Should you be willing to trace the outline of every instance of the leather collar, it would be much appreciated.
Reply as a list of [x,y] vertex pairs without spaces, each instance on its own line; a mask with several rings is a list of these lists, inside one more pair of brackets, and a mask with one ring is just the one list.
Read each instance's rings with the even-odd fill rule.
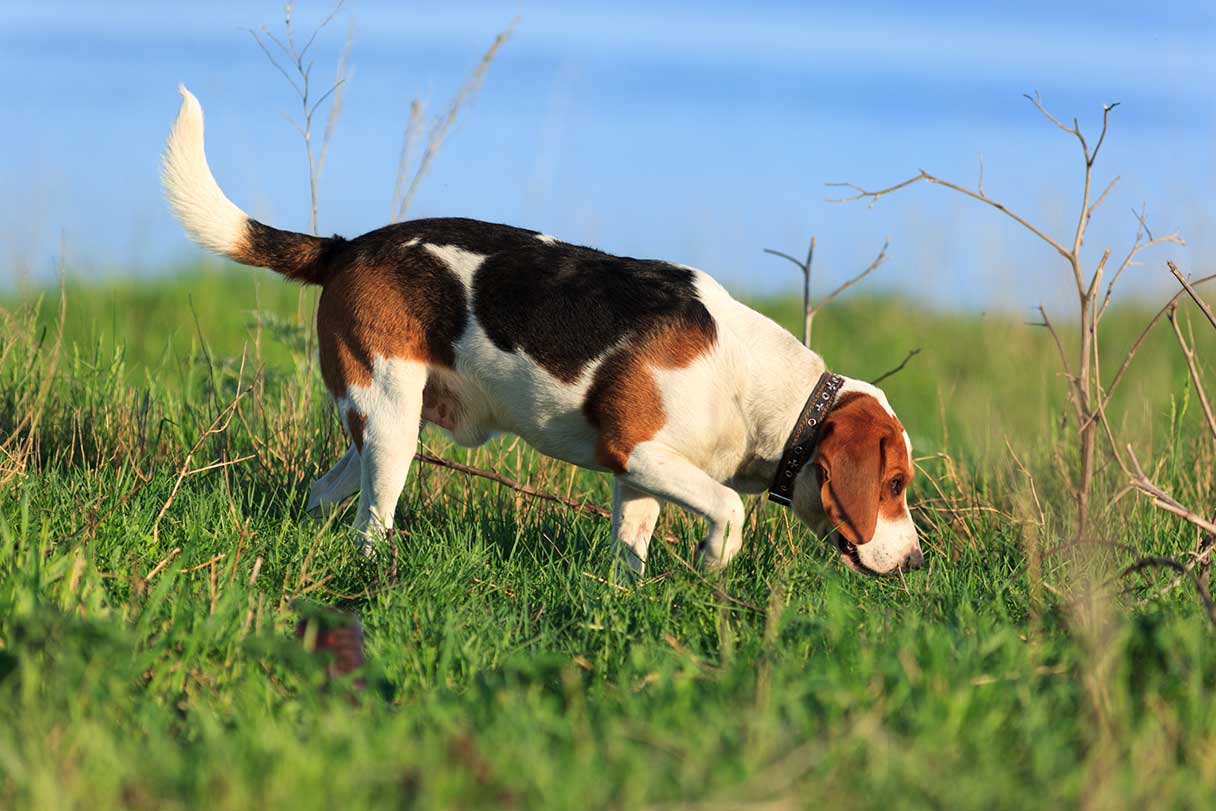
[[834,406],[839,392],[845,381],[843,376],[824,371],[807,400],[785,444],[782,456],[768,493],[769,499],[785,506],[791,506],[795,479],[799,471],[813,457],[823,425]]

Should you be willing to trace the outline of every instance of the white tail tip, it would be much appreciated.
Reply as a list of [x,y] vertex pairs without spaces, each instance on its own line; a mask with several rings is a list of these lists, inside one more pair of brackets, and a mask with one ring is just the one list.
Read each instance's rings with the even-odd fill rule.
[[191,239],[204,248],[222,255],[231,256],[245,238],[248,216],[227,198],[217,184],[207,163],[204,147],[204,124],[202,108],[195,96],[183,85],[179,85],[182,102],[162,156],[161,182],[171,208]]

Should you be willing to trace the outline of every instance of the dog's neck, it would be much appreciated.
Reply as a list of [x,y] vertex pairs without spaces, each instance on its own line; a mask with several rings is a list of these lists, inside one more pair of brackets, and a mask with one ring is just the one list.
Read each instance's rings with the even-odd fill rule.
[[757,492],[767,488],[776,472],[787,439],[799,417],[810,393],[826,367],[823,359],[773,322],[763,318],[765,325],[755,325],[771,333],[766,339],[752,344],[765,349],[750,352],[747,394],[744,399],[745,413],[749,435],[749,451],[739,468],[735,483],[742,491]]

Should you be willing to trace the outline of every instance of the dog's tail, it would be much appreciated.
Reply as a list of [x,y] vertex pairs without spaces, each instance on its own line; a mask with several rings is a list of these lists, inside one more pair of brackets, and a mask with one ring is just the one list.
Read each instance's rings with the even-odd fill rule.
[[178,87],[182,97],[182,104],[163,153],[161,180],[169,204],[190,238],[204,248],[243,264],[269,268],[294,280],[314,284],[324,284],[329,274],[335,249],[344,241],[341,237],[324,238],[276,229],[254,220],[230,201],[219,187],[209,168],[205,155],[203,111],[197,99],[183,85]]

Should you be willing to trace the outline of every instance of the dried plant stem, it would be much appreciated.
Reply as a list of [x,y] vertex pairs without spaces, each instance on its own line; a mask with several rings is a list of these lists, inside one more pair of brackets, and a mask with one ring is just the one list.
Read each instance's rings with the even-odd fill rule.
[[[480,87],[491,63],[504,43],[510,38],[518,21],[516,20],[496,36],[469,78],[460,88],[449,104],[447,111],[431,128],[419,163],[395,211],[394,222],[402,221],[421,183],[455,122],[461,109]],[[405,159],[410,152],[411,133],[418,131],[412,126],[418,109],[416,101],[411,104],[411,125],[407,127],[402,159],[395,186],[400,189],[406,165]]]
[[1213,328],[1216,329],[1216,316],[1209,305],[1202,299],[1198,295],[1193,286],[1179,271],[1177,267],[1172,260],[1167,260],[1167,265],[1172,274],[1179,283],[1205,316]]
[[190,467],[194,457],[209,437],[224,433],[237,411],[237,407],[243,398],[251,391],[253,387],[241,387],[240,380],[244,370],[244,358],[242,358],[241,370],[238,376],[238,390],[231,401],[215,418],[206,430],[201,433],[183,459],[169,495],[158,512],[153,522],[152,529],[153,540],[158,540],[160,522],[171,506],[185,478],[196,473],[217,467],[217,465],[211,465],[195,470]]
[[1187,341],[1183,334],[1177,321],[1176,311],[1171,310],[1168,318],[1188,368],[1189,374],[1200,402],[1208,427],[1210,436],[1216,450],[1216,416],[1214,416],[1212,406],[1206,394],[1195,357],[1195,350]]
[[889,246],[889,241],[885,242],[877,257],[861,272],[848,279],[813,305],[811,295],[812,265],[816,244],[816,238],[812,236],[805,260],[801,261],[786,253],[773,249],[764,249],[765,253],[785,259],[798,267],[803,277],[803,307],[804,311],[803,342],[805,346],[810,347],[811,331],[814,316],[829,303],[849,288],[862,280],[880,267],[887,259],[886,252]]
[[604,508],[586,501],[575,500],[522,483],[488,470],[425,453],[418,453],[415,458],[428,464],[456,471],[495,482],[521,494],[562,504],[583,513],[603,518],[610,518],[610,512]]

